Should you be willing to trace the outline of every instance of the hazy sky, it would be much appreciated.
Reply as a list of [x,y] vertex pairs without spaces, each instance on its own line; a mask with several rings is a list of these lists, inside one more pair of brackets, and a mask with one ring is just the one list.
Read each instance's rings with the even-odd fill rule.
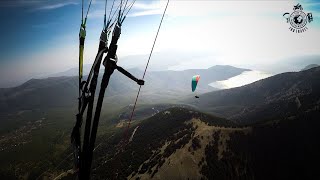
[[[155,49],[157,57],[149,64],[154,70],[158,66],[179,70],[190,68],[205,68],[219,64],[225,64],[267,71],[270,69],[290,65],[290,59],[297,59],[305,57],[320,57],[320,1],[261,1],[257,0],[243,1],[213,1],[171,0],[158,39]],[[78,34],[81,17],[81,0],[1,0],[0,5],[0,21],[1,25],[0,32],[1,39],[0,44],[0,87],[10,86],[15,83],[35,77],[39,77],[61,72],[78,65]],[[120,64],[126,66],[132,55],[149,54],[166,2],[162,0],[147,1],[137,0],[123,25],[122,34],[119,41],[118,55]],[[104,0],[94,1],[89,14],[87,26],[87,36],[85,46],[85,64],[92,63],[97,51],[99,38],[103,23],[104,5]],[[288,31],[290,26],[282,15],[286,12],[291,13],[298,2],[302,5],[306,13],[311,12],[314,18],[313,22],[307,24],[308,30],[299,34]],[[147,58],[136,60],[141,64],[146,63]],[[108,0],[108,11],[111,7],[112,0]],[[85,1],[86,8],[89,1]]]

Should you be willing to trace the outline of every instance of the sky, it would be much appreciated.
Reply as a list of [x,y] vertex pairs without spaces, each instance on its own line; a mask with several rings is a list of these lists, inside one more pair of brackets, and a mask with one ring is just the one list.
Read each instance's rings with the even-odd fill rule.
[[[310,62],[320,62],[320,2],[313,0],[268,1],[254,0],[244,1],[188,0],[171,0],[159,34],[150,64],[150,70],[179,70],[211,67],[211,66],[224,64],[256,70],[263,73],[272,74],[287,71],[297,71]],[[1,0],[0,5],[0,39],[0,87],[8,87],[16,85],[29,79],[45,77],[77,67],[78,63],[78,36],[81,19],[81,0]],[[137,64],[141,69],[145,65],[166,4],[166,0],[137,0],[128,15],[122,27],[122,33],[118,45],[119,64],[125,67],[133,67]],[[103,26],[104,0],[94,0],[88,16],[84,58],[86,64],[91,64],[97,52],[100,33]],[[313,22],[307,24],[308,30],[303,33],[294,33],[289,30],[290,26],[282,15],[286,12],[293,13],[293,5],[301,4],[304,12],[313,14]],[[107,0],[107,15],[111,8],[112,0]],[[85,12],[89,1],[84,0]],[[117,5],[120,0],[114,1]]]

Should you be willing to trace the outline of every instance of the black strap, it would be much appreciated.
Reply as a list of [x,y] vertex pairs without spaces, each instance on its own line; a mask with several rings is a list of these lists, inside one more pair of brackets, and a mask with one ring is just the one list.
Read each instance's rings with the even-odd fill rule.
[[129,78],[136,82],[138,82],[138,79],[135,77],[130,73],[121,67],[119,66],[117,66],[116,69],[123,74]]

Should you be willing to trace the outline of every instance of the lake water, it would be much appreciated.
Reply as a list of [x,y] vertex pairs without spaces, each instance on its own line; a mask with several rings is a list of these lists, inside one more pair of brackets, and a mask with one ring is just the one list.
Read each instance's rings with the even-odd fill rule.
[[237,76],[235,76],[226,80],[221,81],[217,81],[209,84],[210,86],[221,89],[227,89],[242,86],[268,77],[272,76],[272,74],[260,71],[246,71]]

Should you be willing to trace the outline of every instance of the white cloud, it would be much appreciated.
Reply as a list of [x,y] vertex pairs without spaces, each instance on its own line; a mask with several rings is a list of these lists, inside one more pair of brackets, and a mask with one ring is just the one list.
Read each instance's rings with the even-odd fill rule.
[[[285,59],[299,56],[312,55],[320,55],[320,31],[318,26],[313,25],[317,22],[312,22],[306,32],[298,34],[289,31],[289,25],[281,15],[285,12],[291,12],[295,2],[289,1],[170,1],[169,6],[158,37],[154,52],[164,51],[169,49],[184,53],[184,57],[188,57],[189,52],[196,54],[206,53],[207,57],[195,58],[181,58],[180,64],[169,68],[180,70],[190,68],[206,68],[216,64],[227,64],[242,67],[257,67],[271,64],[275,66]],[[1,73],[6,72],[8,78],[15,76],[32,76],[36,74],[50,74],[63,71],[71,67],[78,67],[78,36],[73,34],[71,39],[63,37],[61,41],[64,46],[50,49],[25,57],[20,58],[25,60],[17,65],[1,66]],[[148,23],[132,26],[133,23],[125,23],[119,43],[118,53],[120,58],[129,55],[149,53],[158,27],[158,23],[152,24]],[[85,63],[92,63],[97,52],[99,37],[103,22],[100,27],[90,21],[87,27],[87,35],[85,47]],[[143,16],[153,14],[159,14],[159,22],[165,6],[166,1],[161,0],[153,3],[136,3],[132,10],[131,16]],[[98,9],[90,14],[90,18],[97,17],[103,17],[104,10]],[[168,54],[167,61],[174,57],[178,54]],[[134,22],[134,17],[126,20]],[[308,6],[304,6],[306,11],[308,12]],[[315,15],[320,12],[311,12]],[[127,24],[131,24],[130,28]]]
[[161,14],[163,13],[163,9],[166,3],[163,1],[153,1],[148,3],[144,3],[140,2],[137,1],[133,6],[131,11],[128,15],[128,17],[132,17],[143,16],[152,15]]
[[146,10],[155,9],[159,9],[161,6],[161,2],[163,1],[159,1],[159,0],[157,1],[152,1],[151,3],[149,2],[150,3],[145,3],[137,1],[134,3],[133,8],[134,9]]
[[[208,67],[215,63],[241,66],[255,64],[276,64],[282,59],[313,54],[319,54],[320,44],[320,30],[316,27],[309,27],[307,32],[299,34],[293,33],[289,31],[289,25],[281,15],[287,11],[292,11],[293,1],[233,1],[171,1],[168,10],[168,15],[165,19],[156,44],[155,51],[161,51],[167,49],[176,49],[192,53],[205,51],[213,53],[211,63],[209,57],[201,60],[189,59],[185,59],[179,66],[171,67],[180,69],[191,68],[190,65],[197,61],[197,66],[204,67]],[[143,33],[123,41],[121,52],[127,55],[138,51],[140,54],[145,53],[149,53],[154,36],[149,33]],[[148,14],[148,6],[138,5],[143,9],[142,13]],[[156,6],[149,5],[154,12]],[[184,20],[184,16],[190,17],[190,20]],[[157,27],[154,27],[155,34]]]
[[61,3],[46,5],[39,7],[38,10],[49,10],[56,9],[70,5],[78,5],[78,3],[74,2],[63,2]]
[[154,15],[161,14],[164,12],[160,9],[153,9],[149,10],[146,10],[138,12],[133,13],[128,15],[128,17],[135,17],[139,16]]
[[[215,14],[229,15],[242,14],[242,15],[249,14],[255,14],[274,13],[276,12],[283,13],[283,7],[286,6],[291,8],[292,1],[216,1],[200,0],[196,1],[180,0],[178,1],[170,1],[168,9],[166,14],[173,16],[182,16],[186,17],[195,16],[205,16]],[[154,1],[151,3],[144,3],[140,2],[134,4],[133,8],[135,11],[130,16],[134,16],[138,14],[143,15],[153,15],[155,11],[159,13],[157,14],[162,14],[167,1],[165,0],[160,0],[158,1]],[[152,12],[150,14],[147,12]],[[275,3],[277,4],[275,7]]]

